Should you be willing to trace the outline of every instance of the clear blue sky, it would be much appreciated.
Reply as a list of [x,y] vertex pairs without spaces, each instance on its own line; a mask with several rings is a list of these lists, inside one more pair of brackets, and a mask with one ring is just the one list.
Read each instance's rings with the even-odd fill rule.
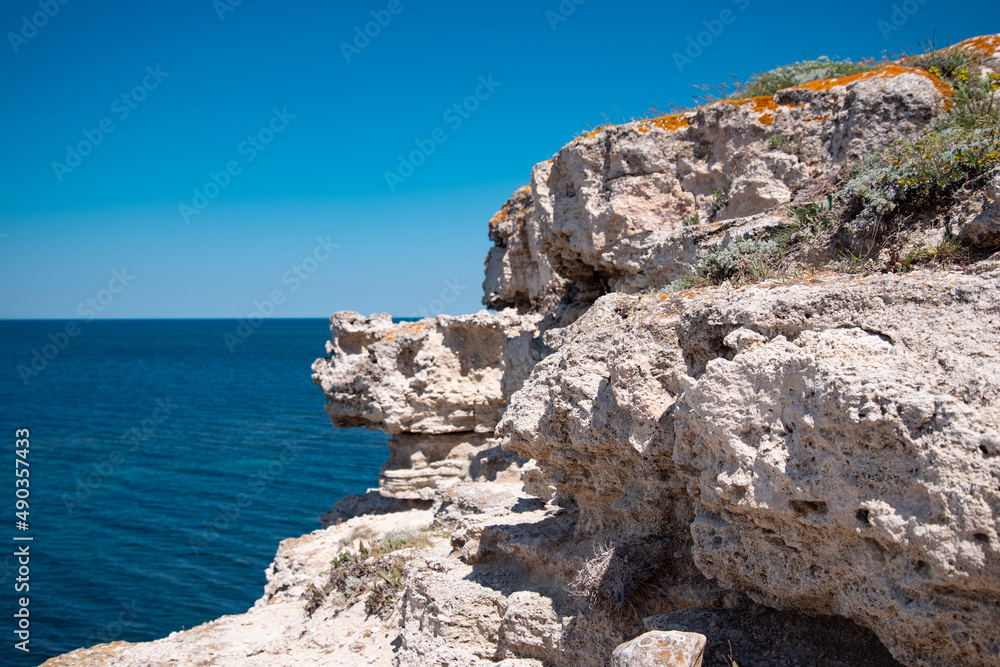
[[[323,317],[340,308],[409,316],[432,309],[458,314],[478,310],[489,219],[515,188],[527,183],[532,165],[551,156],[580,130],[609,120],[627,120],[654,105],[689,104],[694,83],[712,83],[818,55],[858,58],[915,48],[918,40],[935,32],[938,45],[1000,30],[1000,3],[893,2],[777,3],[749,0],[672,3],[595,0],[558,1],[442,2],[410,0],[333,3],[305,0],[176,0],[165,2],[7,0],[0,9],[3,158],[0,164],[0,318],[78,318],[87,298],[102,300],[100,318],[244,317],[277,289],[283,293],[275,317]],[[435,148],[402,182],[387,183],[386,172],[399,169],[399,156],[417,150],[417,139]],[[386,22],[363,48],[345,55],[343,48],[374,17]],[[679,68],[674,56],[707,29],[701,54]],[[310,261],[319,237],[340,245],[325,261]],[[210,181],[210,171],[224,184],[210,201],[195,198]],[[463,117],[446,111],[479,93]],[[185,217],[179,206],[207,203],[203,210]],[[86,156],[66,155],[81,143]],[[124,267],[126,286],[112,279]]]

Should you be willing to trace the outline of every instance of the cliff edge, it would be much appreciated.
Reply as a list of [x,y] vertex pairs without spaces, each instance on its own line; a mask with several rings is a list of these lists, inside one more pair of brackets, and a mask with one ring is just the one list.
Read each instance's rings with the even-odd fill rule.
[[673,665],[956,666],[1000,667],[1000,152],[1000,36],[993,35],[894,62],[804,62],[758,77],[745,93],[683,112],[594,129],[533,168],[530,185],[518,190],[490,222],[483,303],[493,311],[396,323],[387,315],[334,314],[326,353],[312,368],[334,426],[376,428],[392,435],[378,489],[342,500],[323,518],[328,527],[281,545],[264,596],[252,610],[150,643],[105,645],[55,658],[48,665],[182,664],[570,667]]

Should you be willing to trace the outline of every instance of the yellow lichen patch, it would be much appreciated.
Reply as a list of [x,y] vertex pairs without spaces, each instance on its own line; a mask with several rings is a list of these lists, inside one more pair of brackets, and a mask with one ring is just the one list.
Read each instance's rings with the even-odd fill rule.
[[645,125],[652,125],[666,131],[671,132],[684,128],[689,127],[689,123],[686,114],[674,114],[657,118],[641,120],[637,128],[640,132],[646,133],[650,130]]
[[819,80],[795,86],[791,89],[802,89],[820,92],[828,91],[837,86],[845,86],[853,82],[879,78],[891,78],[905,74],[915,74],[929,79],[946,99],[948,105],[954,92],[950,85],[927,71],[920,69],[892,64],[878,69],[860,73],[845,77]]
[[960,48],[972,51],[985,56],[995,56],[1000,53],[1000,35],[988,35],[970,38],[956,44],[954,48]]

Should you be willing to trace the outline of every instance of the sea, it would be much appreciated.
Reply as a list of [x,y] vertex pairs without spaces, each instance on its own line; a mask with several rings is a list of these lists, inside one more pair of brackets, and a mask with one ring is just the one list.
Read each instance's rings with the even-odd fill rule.
[[345,495],[377,486],[378,471],[388,455],[386,434],[358,429],[336,430],[324,412],[324,396],[311,380],[311,362],[324,355],[330,329],[325,319],[269,319],[252,326],[234,320],[0,321],[0,585],[0,666],[36,665],[75,648],[113,641],[149,641],[221,616],[245,612],[263,592],[265,572],[281,540],[322,528],[317,517]]

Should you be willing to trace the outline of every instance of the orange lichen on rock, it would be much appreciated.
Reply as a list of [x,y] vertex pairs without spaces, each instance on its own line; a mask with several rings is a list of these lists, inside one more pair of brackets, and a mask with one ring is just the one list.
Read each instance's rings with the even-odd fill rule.
[[669,132],[675,131],[684,128],[689,127],[689,123],[687,119],[687,115],[682,113],[664,116],[657,118],[643,120],[639,121],[638,131],[645,133],[650,130],[644,125],[652,125]]
[[[765,95],[741,100],[720,100],[715,103],[723,103],[741,106],[748,104],[752,106],[752,111],[759,113],[759,121],[763,124],[768,125],[772,125],[774,121],[774,115],[778,110],[779,106],[774,100],[774,96]],[[802,105],[782,105],[790,108]]]
[[970,50],[985,56],[996,56],[1000,55],[1000,35],[989,35],[970,38],[956,44],[953,48],[961,48],[966,50]]
[[580,138],[583,139],[587,139],[595,136],[601,133],[605,129],[611,125],[603,125],[596,128],[587,134]]
[[946,100],[950,100],[954,92],[950,85],[927,71],[921,69],[892,64],[878,69],[839,78],[818,80],[792,87],[792,89],[802,89],[820,92],[828,91],[837,86],[845,86],[856,81],[860,81],[878,78],[891,78],[905,74],[915,74],[929,79]]
[[[499,211],[490,219],[489,224],[490,227],[496,227],[505,218],[510,217],[510,207],[511,201],[509,200],[504,203]],[[531,189],[531,185],[525,185],[520,188],[512,195],[511,200],[520,195],[526,195],[530,193]]]
[[395,327],[387,333],[386,340],[389,341],[394,340],[397,335],[414,334],[426,331],[427,326],[419,322],[414,322],[409,324]]

